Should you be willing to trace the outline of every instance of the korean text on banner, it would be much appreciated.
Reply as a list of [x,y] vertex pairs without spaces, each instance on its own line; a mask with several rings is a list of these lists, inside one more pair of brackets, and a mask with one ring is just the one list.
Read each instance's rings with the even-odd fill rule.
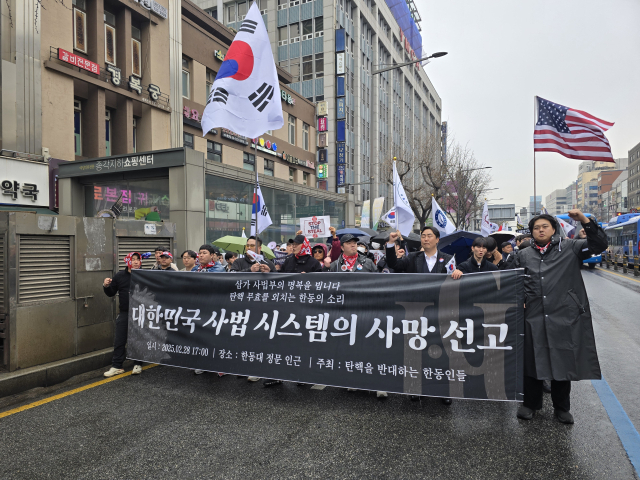
[[186,368],[358,389],[443,397],[522,401],[524,330],[524,302],[523,269],[466,275],[457,281],[444,274],[423,275],[418,283],[412,274],[395,274],[393,296],[389,295],[389,275],[297,274],[224,274],[194,275],[188,272],[132,271],[129,309],[128,357],[136,360]]
[[306,238],[321,238],[330,236],[329,230],[330,224],[330,216],[314,216],[312,217],[308,217],[300,218],[300,227]]

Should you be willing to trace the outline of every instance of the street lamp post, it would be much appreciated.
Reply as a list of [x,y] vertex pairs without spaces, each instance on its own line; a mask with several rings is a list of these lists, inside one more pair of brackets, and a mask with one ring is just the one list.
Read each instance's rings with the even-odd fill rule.
[[426,57],[412,61],[393,65],[389,67],[383,68],[372,72],[372,76],[378,74],[405,66],[412,65],[428,60],[432,58],[438,58],[444,56],[448,54],[448,52],[438,52]]

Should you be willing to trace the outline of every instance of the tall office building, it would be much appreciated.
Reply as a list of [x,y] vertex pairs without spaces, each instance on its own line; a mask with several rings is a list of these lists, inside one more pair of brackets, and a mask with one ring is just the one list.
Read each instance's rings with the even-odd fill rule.
[[[374,176],[374,183],[347,187],[358,201],[381,196],[392,197],[392,190],[386,181],[388,160],[413,150],[432,135],[434,144],[440,145],[442,124],[441,117],[441,100],[421,65],[416,64],[374,75],[374,71],[385,66],[407,62],[424,56],[420,31],[420,18],[412,0],[260,0],[259,5],[269,34],[276,63],[294,76],[290,87],[304,97],[319,104],[319,118],[318,130],[319,162],[328,161],[327,178],[319,180],[319,186],[328,190],[344,192],[338,185],[369,182]],[[248,1],[194,0],[199,6],[229,27],[238,29],[250,5]]]

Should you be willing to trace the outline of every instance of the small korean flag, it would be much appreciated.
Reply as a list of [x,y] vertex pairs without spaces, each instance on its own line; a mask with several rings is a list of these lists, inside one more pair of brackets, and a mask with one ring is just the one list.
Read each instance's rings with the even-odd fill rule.
[[456,266],[455,257],[452,257],[450,261],[445,265],[446,271],[450,274],[451,274],[456,270]]

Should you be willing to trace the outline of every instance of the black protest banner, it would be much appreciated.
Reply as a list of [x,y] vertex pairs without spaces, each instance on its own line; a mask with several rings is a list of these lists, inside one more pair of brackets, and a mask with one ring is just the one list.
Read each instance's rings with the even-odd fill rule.
[[523,270],[515,270],[465,275],[459,280],[443,275],[317,273],[313,274],[222,273],[198,274],[193,273],[133,270],[131,284],[128,345],[128,358],[171,366],[316,384],[430,396],[518,401],[522,399],[524,313],[523,313]]

